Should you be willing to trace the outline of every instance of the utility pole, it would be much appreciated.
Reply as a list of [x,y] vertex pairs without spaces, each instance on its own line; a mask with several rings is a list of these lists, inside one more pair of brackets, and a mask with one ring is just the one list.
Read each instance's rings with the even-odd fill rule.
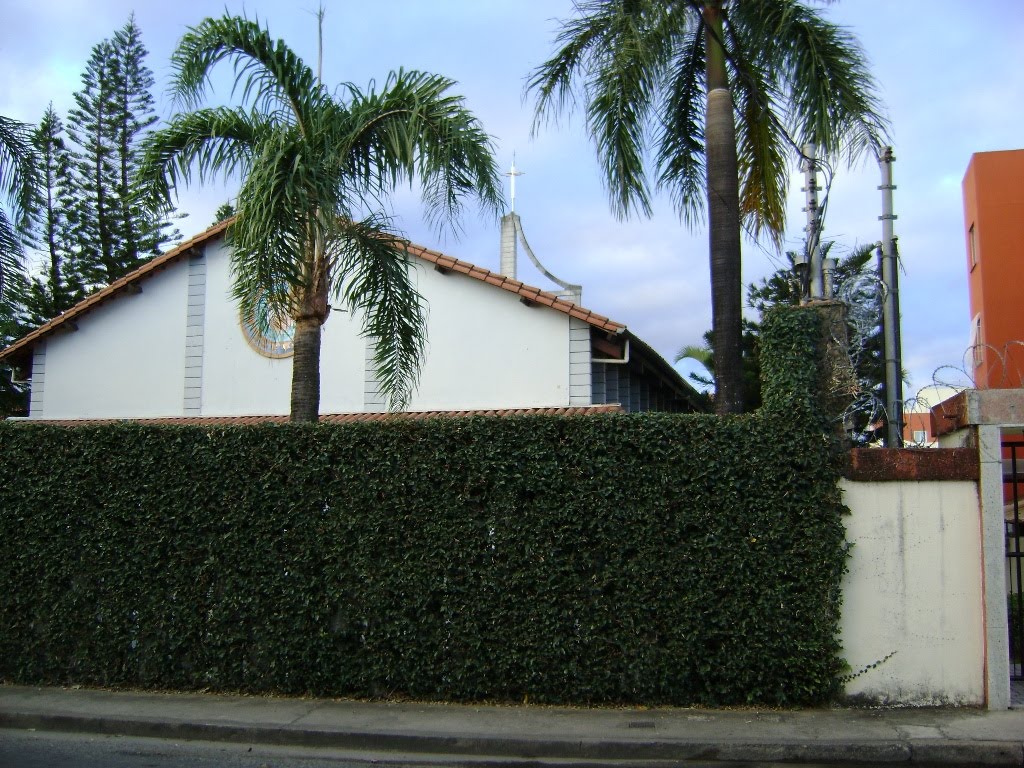
[[900,343],[900,319],[898,293],[898,271],[893,223],[897,217],[893,213],[893,191],[896,187],[892,182],[892,164],[894,159],[892,147],[886,147],[879,159],[881,183],[878,188],[882,194],[882,215],[878,217],[882,223],[882,237],[879,250],[881,278],[884,288],[882,312],[885,371],[885,405],[887,417],[886,447],[902,447],[903,405],[902,370]]
[[822,258],[820,247],[820,237],[821,227],[818,197],[816,145],[808,142],[803,148],[802,170],[805,176],[805,185],[803,189],[806,194],[805,206],[803,210],[807,213],[805,257],[802,263],[807,272],[807,278],[804,282],[804,294],[802,299],[805,304],[808,300],[819,300],[825,297],[825,291]]

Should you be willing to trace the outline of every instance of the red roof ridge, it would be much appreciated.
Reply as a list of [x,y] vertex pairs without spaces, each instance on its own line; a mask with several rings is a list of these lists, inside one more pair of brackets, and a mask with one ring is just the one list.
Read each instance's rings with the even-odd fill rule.
[[[486,409],[413,411],[393,412],[361,412],[320,414],[320,423],[356,423],[391,420],[420,420],[434,418],[453,418],[479,416],[498,417],[507,417],[537,415],[553,415],[574,416],[624,412],[620,403],[582,406],[552,406]],[[129,418],[19,419],[9,420],[11,424],[62,426],[96,426],[121,423],[129,423],[143,425],[190,425],[223,426],[268,423],[289,424],[288,415],[241,415],[237,416],[176,416]]]
[[408,248],[409,252],[441,267],[465,273],[470,277],[480,280],[517,294],[526,300],[545,305],[585,321],[601,330],[614,333],[625,332],[626,326],[597,313],[582,307],[558,295],[527,284],[515,279],[421,246],[410,244]]
[[[407,252],[439,267],[464,274],[472,278],[518,295],[526,301],[544,305],[581,320],[603,331],[618,334],[626,332],[626,326],[582,307],[558,295],[527,284],[515,279],[411,242],[406,245]],[[221,233],[235,220],[231,217],[220,222],[184,241],[168,252],[159,255],[80,302],[0,351],[0,361],[30,347],[32,343],[58,330],[61,326],[112,298],[125,288],[142,280],[185,256],[195,247],[203,245]]]

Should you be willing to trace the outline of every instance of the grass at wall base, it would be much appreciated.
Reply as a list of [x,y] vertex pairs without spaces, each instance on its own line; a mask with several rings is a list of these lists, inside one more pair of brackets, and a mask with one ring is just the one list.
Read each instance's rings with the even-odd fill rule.
[[835,696],[844,667],[837,642],[841,579],[847,556],[837,478],[837,450],[817,390],[820,320],[814,311],[790,310],[774,314],[765,328],[765,407],[757,414],[723,418],[707,415],[609,415],[582,417],[457,418],[344,425],[218,427],[106,426],[69,428],[0,423],[0,680],[20,684],[84,685],[461,701],[524,701],[564,704],[807,705]]

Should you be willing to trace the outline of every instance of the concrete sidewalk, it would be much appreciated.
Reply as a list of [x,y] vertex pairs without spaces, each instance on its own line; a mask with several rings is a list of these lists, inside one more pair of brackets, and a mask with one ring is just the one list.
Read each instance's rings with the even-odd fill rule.
[[377,703],[313,699],[0,686],[0,727],[331,748],[346,751],[353,760],[454,765],[575,764],[595,765],[680,763],[686,761],[732,763],[810,763],[838,765],[1024,766],[1024,711],[991,712],[969,709],[930,709],[908,710],[848,709],[794,711],[663,708],[577,709],[560,707]]

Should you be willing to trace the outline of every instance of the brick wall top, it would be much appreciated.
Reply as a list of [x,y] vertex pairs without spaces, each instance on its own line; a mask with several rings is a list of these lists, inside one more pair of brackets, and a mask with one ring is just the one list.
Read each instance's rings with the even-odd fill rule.
[[848,452],[847,463],[842,475],[850,480],[867,481],[974,481],[979,480],[979,460],[977,448],[901,449],[855,448]]

